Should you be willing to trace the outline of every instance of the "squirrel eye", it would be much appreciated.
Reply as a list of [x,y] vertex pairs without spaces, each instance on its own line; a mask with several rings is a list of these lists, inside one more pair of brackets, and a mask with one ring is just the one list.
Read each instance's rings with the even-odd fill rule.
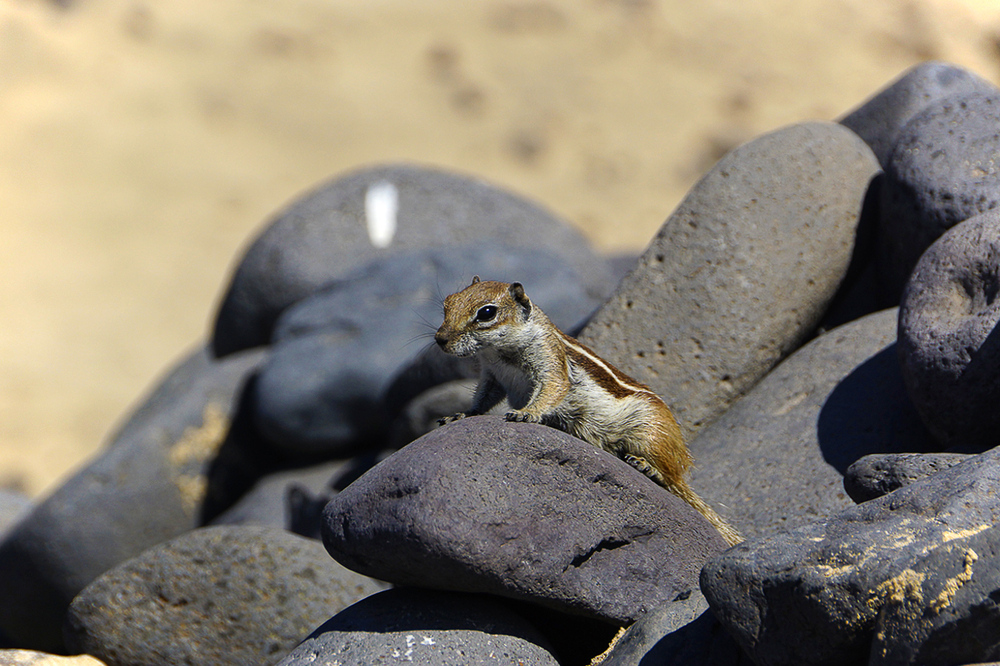
[[488,305],[479,309],[476,315],[476,321],[487,322],[494,319],[497,313],[497,307],[492,305]]

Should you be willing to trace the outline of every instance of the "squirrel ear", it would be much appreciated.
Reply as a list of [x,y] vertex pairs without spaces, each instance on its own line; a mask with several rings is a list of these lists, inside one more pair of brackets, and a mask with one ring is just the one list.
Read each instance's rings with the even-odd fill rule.
[[480,277],[477,275],[476,274],[473,278],[472,283],[473,285],[480,282]]
[[515,282],[510,284],[509,290],[511,295],[515,301],[524,304],[528,303],[528,299],[524,291],[522,283]]

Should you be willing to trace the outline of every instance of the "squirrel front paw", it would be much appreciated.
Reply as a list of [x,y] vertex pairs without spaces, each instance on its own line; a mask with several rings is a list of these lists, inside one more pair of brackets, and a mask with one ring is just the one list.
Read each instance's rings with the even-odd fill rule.
[[530,413],[523,410],[513,410],[505,414],[505,420],[509,422],[531,422],[536,423],[540,422],[540,418]]
[[444,417],[437,420],[437,423],[440,427],[464,418],[467,416],[465,413],[457,413],[450,416]]

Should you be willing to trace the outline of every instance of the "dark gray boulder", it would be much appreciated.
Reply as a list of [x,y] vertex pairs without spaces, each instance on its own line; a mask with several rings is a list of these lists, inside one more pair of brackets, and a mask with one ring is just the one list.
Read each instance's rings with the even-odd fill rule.
[[69,649],[94,655],[110,666],[160,666],[164,664],[194,664],[212,666],[277,663],[331,613],[386,588],[382,584],[349,571],[330,559],[320,543],[275,528],[251,526],[222,526],[198,529],[149,550],[103,574],[84,589],[71,603],[66,621],[66,638]]
[[998,93],[996,86],[965,69],[943,62],[930,61],[918,64],[842,118],[839,122],[859,135],[871,148],[882,165],[887,165],[898,135],[904,126],[917,114],[930,105],[950,96],[977,92]]
[[746,537],[768,534],[833,514],[853,505],[842,486],[843,475],[850,464],[868,453],[928,451],[936,445],[925,430],[904,389],[895,350],[896,310],[873,314],[819,336],[783,362],[723,416],[702,431],[690,444],[695,460],[690,484]]
[[940,453],[912,454],[903,453],[899,454],[874,454],[865,456],[850,465],[844,476],[844,489],[854,501],[859,503],[876,498],[970,459],[970,454],[954,453]]
[[558,664],[547,642],[532,625],[504,606],[500,600],[489,596],[403,588],[397,588],[371,596],[342,611],[321,626],[279,663],[280,666],[302,666],[323,663],[345,666],[367,666],[398,661],[426,666],[533,665]]
[[995,490],[1000,482],[1000,450],[993,450],[884,496],[856,506],[827,519],[784,532],[744,542],[709,562],[702,571],[701,586],[715,615],[759,665],[916,664],[934,666],[996,660],[1000,655],[1000,568],[994,555],[1000,547],[1000,533],[995,526],[1000,514],[1000,500]]
[[899,134],[895,148],[885,170],[880,216],[879,267],[885,298],[897,303],[907,280],[924,251],[947,230],[960,222],[995,208],[1000,201],[1000,166],[995,159],[1000,151],[1000,90],[989,93],[969,93],[948,97],[929,106],[911,120]]
[[20,646],[57,652],[62,646],[61,626],[65,610],[74,596],[100,574],[156,544],[203,524],[207,504],[222,505],[241,494],[257,462],[252,440],[242,428],[240,409],[244,386],[265,356],[253,351],[215,362],[204,350],[198,350],[171,372],[113,436],[108,447],[37,506],[10,532],[0,546],[0,629]]
[[842,126],[830,123],[805,123],[764,135],[726,155],[693,189],[667,221],[633,269],[579,337],[610,362],[655,390],[671,406],[687,437],[710,423],[812,333],[848,270],[858,219],[868,185],[880,167],[864,141]]
[[[415,250],[440,246],[500,242],[523,248],[545,249],[561,256],[570,264],[578,267],[589,289],[607,290],[610,276],[605,262],[592,252],[582,235],[538,205],[480,180],[429,168],[406,165],[382,165],[362,169],[336,178],[307,193],[279,212],[249,247],[239,262],[216,317],[211,347],[218,356],[269,342],[274,323],[283,310],[321,286],[375,259],[384,258],[403,250]],[[396,220],[395,233],[381,236],[371,225],[383,215]],[[373,197],[384,201],[382,205],[372,203]],[[391,210],[393,193],[397,210]]]
[[899,321],[899,351],[906,387],[926,425],[946,447],[959,446],[974,451],[1000,445],[1000,354],[1000,249],[1000,210],[993,210],[958,224],[934,243],[921,258],[904,292]]
[[[588,290],[578,271],[558,255],[539,249],[516,248],[486,241],[471,246],[451,246],[401,253],[371,263],[326,286],[286,310],[276,323],[272,354],[262,370],[256,391],[255,416],[260,431],[285,450],[340,458],[385,439],[395,403],[401,404],[433,385],[407,369],[418,360],[450,368],[456,364],[432,343],[432,334],[442,320],[442,297],[465,287],[477,273],[484,278],[521,281],[534,301],[561,327],[571,329],[597,309],[601,299]],[[429,373],[438,382],[458,377]]]
[[581,440],[546,426],[506,422],[500,417],[481,416],[464,419],[429,433],[386,459],[332,499],[325,509],[322,535],[329,552],[342,564],[361,573],[398,584],[458,591],[491,593],[622,624],[690,589],[705,559],[725,548],[725,542],[699,513],[622,461]]

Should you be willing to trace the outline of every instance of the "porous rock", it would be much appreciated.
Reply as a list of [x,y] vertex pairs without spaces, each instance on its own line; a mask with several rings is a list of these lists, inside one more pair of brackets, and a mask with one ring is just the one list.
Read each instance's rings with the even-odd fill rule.
[[994,527],[1000,514],[1000,501],[995,490],[1000,479],[1000,450],[993,450],[882,497],[866,502],[822,521],[740,544],[710,561],[703,570],[700,584],[714,613],[758,665],[807,664],[818,666],[852,664],[918,664],[932,666],[996,660],[1000,655],[1000,634],[995,630],[1000,619],[1000,568],[994,555],[1000,547],[1000,532]]
[[859,135],[870,147],[882,165],[887,165],[899,133],[912,118],[928,106],[950,96],[974,92],[998,93],[996,86],[965,69],[944,62],[928,61],[916,65],[844,117],[839,122]]
[[899,321],[899,351],[906,387],[926,425],[945,446],[981,450],[1000,444],[1000,352],[1000,242],[1000,209],[974,217],[954,227],[931,246],[920,260],[904,292]]
[[[450,360],[427,359],[427,355],[448,358],[435,344],[422,356],[441,320],[442,287],[457,291],[467,286],[474,274],[522,282],[531,297],[559,326],[570,328],[589,315],[601,302],[589,294],[577,271],[558,256],[539,250],[518,249],[485,242],[470,247],[453,246],[403,253],[369,264],[341,281],[334,282],[288,309],[277,321],[272,355],[260,373],[255,410],[259,430],[284,449],[335,456],[349,455],[360,446],[384,440],[391,415],[389,399],[402,403],[430,386],[405,369],[419,359],[453,366]],[[399,380],[403,374],[410,380],[409,386]]]
[[[264,358],[261,352],[242,353],[222,361],[213,361],[205,350],[197,350],[172,371],[116,433],[106,449],[38,505],[14,528],[0,546],[0,627],[18,646],[58,652],[62,644],[61,627],[65,609],[75,595],[101,573],[154,545],[200,525],[205,515],[206,503],[226,500],[223,496],[243,490],[231,486],[245,462],[241,429],[236,427],[244,383]],[[217,466],[222,457],[232,462],[234,467]]]
[[724,540],[700,514],[619,459],[561,431],[540,425],[505,422],[501,417],[480,416],[464,419],[429,433],[386,459],[332,499],[325,509],[322,535],[329,552],[345,566],[367,575],[398,584],[501,595],[616,623],[628,622],[690,588],[704,560],[725,548]]
[[498,599],[487,596],[406,588],[398,588],[373,595],[340,612],[321,626],[280,662],[278,666],[304,666],[319,663],[335,663],[344,666],[367,666],[371,664],[403,661],[423,666],[535,665],[558,664],[547,643],[534,627],[507,608]]
[[666,222],[634,268],[583,331],[580,339],[609,361],[664,396],[688,437],[715,419],[812,332],[845,275],[850,261],[855,231],[866,190],[880,167],[867,145],[851,131],[833,123],[805,123],[764,135],[726,155],[693,189]]
[[865,456],[850,465],[844,477],[844,487],[849,496],[858,503],[879,497],[967,460],[971,454],[953,453],[937,453],[915,454],[901,453],[897,454],[874,454]]
[[67,643],[71,648],[97,656],[111,666],[159,666],[163,664],[197,664],[211,666],[276,663],[332,613],[383,589],[384,585],[344,569],[329,558],[320,543],[275,528],[251,526],[222,526],[198,529],[153,548],[103,574],[83,590],[71,604],[66,623]]
[[880,216],[879,269],[885,297],[896,303],[907,280],[924,251],[947,230],[962,221],[995,208],[1000,201],[1000,166],[996,158],[1000,150],[1000,90],[989,93],[970,93],[948,97],[929,106],[911,120],[899,134],[895,148],[885,170]]
[[746,537],[764,535],[830,515],[853,505],[842,486],[843,475],[850,464],[868,453],[932,451],[936,444],[926,431],[904,390],[895,350],[896,309],[876,313],[823,334],[789,357],[714,423],[707,427],[689,444],[695,459],[690,484]]
[[[399,251],[437,247],[444,243],[459,245],[499,241],[520,247],[543,248],[560,255],[579,268],[587,287],[603,293],[610,277],[605,262],[595,255],[580,233],[532,202],[475,178],[423,167],[396,164],[369,167],[335,178],[296,200],[274,218],[249,247],[237,266],[217,315],[211,345],[217,356],[269,342],[274,324],[281,312],[319,287],[375,259],[384,258]],[[380,192],[385,202],[380,208],[397,224],[387,243],[374,241],[369,228],[380,214],[366,208],[366,199]],[[392,212],[392,196],[396,197],[396,211]]]

